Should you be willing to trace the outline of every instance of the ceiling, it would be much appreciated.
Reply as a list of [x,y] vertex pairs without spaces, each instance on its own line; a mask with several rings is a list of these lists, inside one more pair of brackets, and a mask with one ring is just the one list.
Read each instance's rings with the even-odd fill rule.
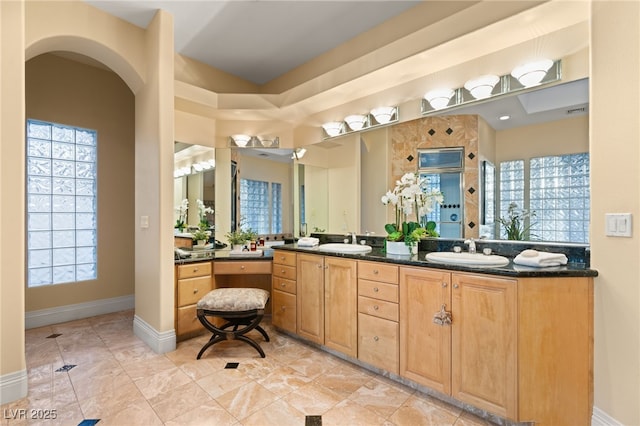
[[[85,0],[85,2],[143,28],[147,26],[158,8],[162,8],[174,16],[175,48],[177,52],[257,84],[264,84],[292,70],[421,3],[417,1],[387,0],[327,1],[302,0],[294,1],[254,1],[232,0],[200,1],[174,0],[167,1],[147,0]],[[464,105],[446,113],[480,114],[496,131],[588,113],[588,82],[584,79],[551,87]],[[506,111],[512,118],[506,121],[498,120]],[[546,40],[539,45],[549,44]]]

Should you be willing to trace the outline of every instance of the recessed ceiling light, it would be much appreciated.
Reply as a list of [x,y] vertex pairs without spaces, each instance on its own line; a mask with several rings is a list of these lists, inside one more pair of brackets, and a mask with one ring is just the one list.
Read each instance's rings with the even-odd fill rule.
[[499,120],[503,121],[507,120],[511,118],[510,115],[503,115],[499,117]]

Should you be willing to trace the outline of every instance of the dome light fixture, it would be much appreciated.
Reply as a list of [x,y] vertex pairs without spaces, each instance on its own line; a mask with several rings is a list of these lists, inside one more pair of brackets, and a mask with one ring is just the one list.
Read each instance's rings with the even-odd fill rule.
[[343,129],[343,122],[335,121],[331,122],[328,122],[323,124],[322,126],[324,130],[329,137],[333,137],[337,136],[342,133]]
[[379,108],[372,109],[370,113],[379,124],[385,124],[390,122],[396,113],[396,107],[379,107]]
[[445,108],[449,103],[455,92],[453,89],[436,89],[428,92],[424,95],[424,99],[426,99],[429,103],[433,109],[437,110]]
[[367,120],[367,116],[358,114],[354,114],[356,115],[350,115],[346,117],[345,117],[344,121],[346,122],[350,129],[354,131],[358,131],[363,129],[365,125]]
[[514,77],[524,86],[528,88],[539,84],[546,75],[548,71],[554,63],[552,60],[546,59],[541,60],[529,63],[514,68],[511,74]]
[[495,86],[499,82],[500,78],[495,75],[485,75],[480,77],[469,80],[464,84],[464,88],[468,90],[475,99],[484,99],[490,97]]
[[237,135],[232,135],[231,138],[235,144],[239,147],[246,147],[248,143],[251,139],[251,136],[243,134],[235,134]]

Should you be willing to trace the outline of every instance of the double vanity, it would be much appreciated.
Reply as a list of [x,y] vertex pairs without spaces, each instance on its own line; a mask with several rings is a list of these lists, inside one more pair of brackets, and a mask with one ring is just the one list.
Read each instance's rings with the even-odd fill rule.
[[593,401],[593,277],[598,274],[584,263],[571,263],[566,266],[535,268],[509,264],[498,266],[477,264],[478,257],[463,253],[452,261],[453,252],[427,261],[427,250],[407,257],[387,255],[381,247],[361,246],[331,242],[331,246],[302,247],[292,244],[276,246],[272,258],[232,259],[217,251],[211,260],[180,261],[176,266],[176,329],[179,336],[197,332],[199,324],[190,325],[190,318],[195,319],[195,303],[209,289],[228,286],[248,286],[271,289],[272,324],[278,329],[342,358],[498,422],[549,424],[590,424]]

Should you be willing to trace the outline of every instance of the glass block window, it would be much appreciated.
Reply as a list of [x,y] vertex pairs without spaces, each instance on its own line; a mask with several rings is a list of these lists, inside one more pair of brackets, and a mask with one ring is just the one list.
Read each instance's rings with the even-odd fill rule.
[[[500,217],[508,217],[508,209],[510,204],[513,203],[517,205],[517,210],[521,210],[525,208],[525,204],[524,191],[525,187],[524,174],[524,160],[514,160],[500,163],[500,200],[499,213]],[[507,239],[504,227],[500,226],[500,238]]]
[[32,287],[97,279],[97,131],[32,120],[27,120],[26,164],[27,234],[27,286]]
[[247,179],[240,179],[240,214],[242,219],[241,223],[244,228],[250,228],[259,234],[282,233],[282,203],[281,184]]
[[589,239],[590,203],[589,176],[590,170],[588,152],[567,155],[532,158],[530,162],[530,208],[536,215],[532,222],[531,233],[538,239],[545,241],[574,242],[588,243]]

